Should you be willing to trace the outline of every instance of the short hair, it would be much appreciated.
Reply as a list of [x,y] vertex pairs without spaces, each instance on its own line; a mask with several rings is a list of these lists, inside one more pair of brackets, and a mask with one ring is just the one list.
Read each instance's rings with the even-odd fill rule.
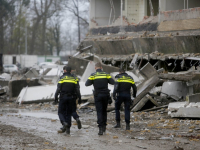
[[64,65],[63,70],[66,70],[67,72],[71,72],[72,68],[69,66],[65,66]]
[[99,62],[95,64],[95,67],[100,67],[98,68],[102,67],[101,63]]
[[125,73],[125,71],[122,67],[121,69],[120,67],[119,72],[124,73]]

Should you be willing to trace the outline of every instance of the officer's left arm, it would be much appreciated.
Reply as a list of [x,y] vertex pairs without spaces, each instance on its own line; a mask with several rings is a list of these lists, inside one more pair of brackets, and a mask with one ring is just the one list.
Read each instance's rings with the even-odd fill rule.
[[55,93],[55,102],[58,102],[58,96],[60,93],[61,87],[61,83],[58,83],[57,85],[57,89]]
[[112,85],[116,84],[115,83],[115,82],[112,78],[110,74],[107,74],[108,83]]
[[81,104],[81,98],[80,87],[77,83],[75,87],[75,88],[77,96],[78,96],[78,103]]
[[94,75],[90,75],[90,76],[87,80],[85,84],[85,86],[91,86],[93,83],[94,79]]
[[136,97],[137,89],[136,85],[135,84],[134,79],[133,82],[131,86],[132,86],[133,92],[133,97],[135,98]]

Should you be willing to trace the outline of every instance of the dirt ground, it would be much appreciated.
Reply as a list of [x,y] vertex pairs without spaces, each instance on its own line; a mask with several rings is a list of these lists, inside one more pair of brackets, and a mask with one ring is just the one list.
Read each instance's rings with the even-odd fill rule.
[[45,150],[49,149],[60,150],[64,149],[77,150],[109,149],[110,150],[127,149],[140,150],[144,149],[151,150],[200,150],[200,120],[196,120],[172,118],[167,115],[167,109],[162,109],[157,111],[147,112],[139,112],[131,114],[131,131],[125,131],[124,113],[121,111],[121,119],[122,129],[114,129],[115,121],[115,113],[111,112],[108,113],[108,119],[107,132],[102,136],[98,136],[98,130],[96,122],[96,112],[91,110],[92,107],[83,110],[79,113],[83,128],[80,130],[77,129],[76,122],[73,120],[70,137],[64,133],[59,135],[57,131],[61,126],[57,114],[57,106],[52,105],[51,103],[29,104],[24,104],[20,106],[17,105],[13,102],[0,102],[0,149],[25,149]]

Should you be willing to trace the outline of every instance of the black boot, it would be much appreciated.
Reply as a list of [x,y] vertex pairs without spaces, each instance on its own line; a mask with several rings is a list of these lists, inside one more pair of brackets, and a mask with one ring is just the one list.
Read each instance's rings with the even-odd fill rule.
[[103,135],[103,127],[99,127],[99,131],[98,135]]
[[76,119],[78,129],[81,129],[82,127],[81,122],[79,118]]
[[130,130],[130,124],[128,123],[126,123],[126,130]]
[[56,131],[59,133],[63,133],[67,130],[66,129],[65,130],[62,126],[60,129],[61,130]]
[[120,122],[118,120],[117,123],[114,127],[115,128],[121,128]]
[[70,135],[70,127],[67,127],[66,130],[66,134]]
[[106,132],[106,125],[104,125],[103,128],[103,132]]
[[66,134],[70,134],[70,128],[68,124],[69,123],[63,122],[63,128],[66,132]]

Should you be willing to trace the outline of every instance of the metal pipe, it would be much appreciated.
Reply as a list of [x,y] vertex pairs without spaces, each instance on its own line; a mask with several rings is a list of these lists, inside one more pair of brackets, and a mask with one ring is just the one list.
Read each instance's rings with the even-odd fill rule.
[[190,7],[188,6],[189,4],[188,0],[187,1],[187,9]]

